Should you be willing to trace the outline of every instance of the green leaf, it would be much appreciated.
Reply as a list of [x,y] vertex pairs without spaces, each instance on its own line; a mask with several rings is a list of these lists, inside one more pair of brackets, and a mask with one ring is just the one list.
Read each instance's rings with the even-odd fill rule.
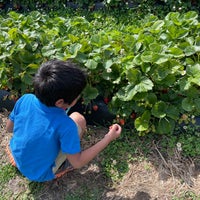
[[180,75],[181,73],[181,75],[185,74],[185,67],[183,66],[183,62],[182,64],[179,60],[175,59],[170,59],[169,64],[168,64],[171,68],[171,73],[177,75],[177,74]]
[[141,71],[146,74],[151,70],[151,64],[147,63],[142,63],[141,66]]
[[141,65],[143,62],[141,58],[141,55],[139,54],[135,56],[133,60],[133,63],[137,65]]
[[200,110],[200,98],[197,98],[194,100],[195,108],[199,114]]
[[3,52],[0,56],[1,61],[2,60],[12,55],[8,52]]
[[198,63],[196,63],[196,64],[188,66],[186,69],[187,74],[196,77],[194,76],[199,76],[200,72],[200,64]]
[[76,57],[79,50],[81,49],[82,45],[78,43],[74,43],[76,44],[72,44],[69,49],[69,51],[71,54],[72,55],[71,58],[75,58]]
[[141,60],[144,62],[152,62],[153,60],[153,52],[151,51],[146,51],[142,53],[141,56]]
[[30,63],[27,67],[27,68],[30,74],[30,72],[31,72],[35,73],[33,72],[37,72],[35,71],[39,68],[39,64]]
[[168,49],[169,53],[175,57],[176,58],[180,58],[184,56],[184,55],[183,51],[179,48],[176,47],[172,47]]
[[98,63],[95,61],[91,59],[87,60],[87,62],[85,64],[85,65],[88,69],[92,69],[92,70],[97,68]]
[[173,105],[168,105],[167,110],[166,108],[166,112],[167,116],[174,120],[178,120],[179,118],[179,111],[177,107]]
[[11,28],[8,32],[9,37],[10,35],[11,40],[15,40],[17,37],[17,35],[19,31],[18,29],[14,27],[15,28]]
[[85,53],[78,52],[76,58],[76,60],[80,63],[86,63],[88,59],[88,55],[84,54]]
[[194,85],[193,85],[186,91],[185,92],[186,96],[189,98],[194,99],[200,96],[200,92],[198,88]]
[[41,51],[43,56],[45,57],[49,57],[55,54],[56,53],[56,49],[50,44],[51,45],[45,46],[43,47]]
[[165,46],[157,43],[153,43],[149,45],[150,50],[156,53],[161,53],[165,47]]
[[140,132],[145,131],[149,129],[149,123],[151,115],[150,111],[145,111],[142,115],[141,117],[136,118],[135,122],[134,122],[136,130]]
[[23,16],[18,13],[14,11],[12,11],[8,13],[8,15],[9,17],[15,19],[13,20],[17,20],[21,18]]
[[192,99],[190,98],[184,98],[182,101],[182,107],[185,111],[190,112],[194,110],[195,106],[195,105]]
[[21,79],[26,85],[31,85],[32,84],[32,80],[33,78],[28,72],[27,74],[24,70],[24,72],[20,73]]
[[146,92],[150,90],[152,90],[153,86],[153,84],[151,80],[146,77],[143,77],[140,82],[140,83],[136,85],[132,84],[130,84],[126,86],[119,90],[117,94],[116,94],[119,99],[123,101],[128,101],[132,100],[134,96],[138,93],[141,93]]
[[194,11],[190,11],[186,13],[185,13],[183,17],[184,17],[185,20],[189,20],[192,21],[198,18],[198,14]]
[[164,21],[163,20],[159,20],[155,22],[151,27],[150,32],[155,33],[159,33],[162,29],[162,28],[164,25]]
[[180,79],[179,83],[180,82],[179,86],[180,84],[180,91],[184,91],[188,90],[191,86],[191,82],[189,82],[187,77],[183,77],[185,78]]
[[154,78],[154,80],[158,81],[156,80],[160,81],[167,77],[167,75],[171,73],[171,70],[167,67],[169,66],[162,65],[164,66],[160,66],[155,69],[154,73],[152,73],[152,77]]
[[149,124],[144,122],[141,117],[138,117],[135,121],[134,123],[135,125],[136,130],[140,132],[148,130],[149,126]]
[[154,85],[152,81],[148,78],[147,77],[143,77],[141,80],[141,82],[135,86],[135,90],[137,90],[137,92],[146,92],[152,90],[152,89]]
[[75,43],[79,41],[80,38],[74,35],[70,34],[68,34],[68,38],[70,39],[71,43]]
[[176,81],[176,78],[174,74],[170,74],[168,75],[163,79],[159,82],[159,84],[164,85],[169,87],[174,85]]
[[150,104],[152,105],[155,104],[156,100],[157,102],[157,97],[155,93],[149,93],[146,98],[146,101]]
[[200,86],[200,74],[197,74],[197,76],[193,78],[189,78],[188,80],[192,83],[197,85]]
[[179,21],[180,19],[180,13],[178,12],[170,12],[170,14],[169,12],[165,18],[166,21],[174,21],[172,22],[176,21]]
[[167,33],[163,33],[160,35],[160,39],[163,40],[168,40],[169,36]]
[[134,48],[134,52],[138,52],[142,46],[142,43],[140,42],[136,42],[133,48]]
[[92,36],[90,40],[92,45],[94,45],[99,46],[100,36],[96,34],[97,35],[92,35]]
[[84,103],[87,104],[92,100],[96,98],[97,97],[99,93],[97,89],[89,85],[87,85],[84,90],[83,93]]
[[22,50],[19,55],[19,58],[22,63],[24,63],[28,64],[34,62],[35,62],[35,54],[34,54],[31,52],[25,51],[27,50]]
[[40,12],[38,11],[32,11],[30,14],[31,17],[36,21],[40,20],[42,16]]
[[174,120],[172,120],[167,118],[163,118],[159,120],[157,128],[157,132],[160,134],[163,134],[172,133],[175,127],[175,123]]
[[116,96],[122,101],[128,101],[132,100],[135,95],[137,92],[135,89],[135,86],[131,84],[128,85],[123,87],[116,93]]
[[155,38],[151,35],[145,35],[143,36],[146,43],[146,45],[148,45],[155,42]]
[[159,65],[168,61],[170,57],[169,55],[165,54],[160,54],[154,53],[156,54],[153,54],[152,58],[152,62],[153,62]]
[[104,67],[107,69],[111,67],[113,65],[113,61],[110,59],[108,60],[104,63]]
[[190,56],[196,53],[196,49],[195,46],[187,46],[184,50],[186,56]]
[[189,33],[189,31],[185,29],[179,28],[177,26],[171,25],[167,27],[169,28],[168,29],[169,35],[170,35],[172,39],[181,39],[186,37]]
[[128,70],[127,70],[126,74],[127,78],[130,83],[134,84],[138,83],[141,77],[141,72],[137,69],[132,68]]
[[186,38],[184,37],[188,36],[189,32],[189,30],[185,29],[179,29],[177,32],[176,37],[179,39]]
[[198,46],[200,46],[200,36],[198,37],[196,37],[195,40],[195,44]]
[[166,116],[166,112],[167,106],[165,102],[161,101],[157,102],[156,102],[153,107],[151,111],[152,115],[153,115],[158,118],[164,118]]

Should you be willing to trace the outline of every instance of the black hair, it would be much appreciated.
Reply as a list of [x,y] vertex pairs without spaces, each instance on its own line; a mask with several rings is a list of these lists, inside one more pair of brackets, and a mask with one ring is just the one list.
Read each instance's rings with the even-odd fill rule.
[[39,100],[43,103],[48,106],[55,106],[56,101],[60,99],[63,99],[65,103],[71,104],[81,93],[85,87],[87,83],[86,76],[85,72],[75,63],[71,60],[66,61],[56,60],[51,60],[42,64],[35,75],[33,82],[34,84],[34,88],[35,94]]

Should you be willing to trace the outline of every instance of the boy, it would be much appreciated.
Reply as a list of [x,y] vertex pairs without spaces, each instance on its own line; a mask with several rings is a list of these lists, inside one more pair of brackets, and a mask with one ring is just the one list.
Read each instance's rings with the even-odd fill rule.
[[[8,146],[7,151],[13,164],[18,168],[20,172],[30,180],[40,182],[48,181],[61,176],[66,172],[75,168],[80,168],[89,162],[109,144],[113,140],[120,136],[121,131],[121,127],[116,124],[113,125],[103,139],[91,147],[81,152],[80,140],[86,128],[86,122],[84,117],[76,111],[69,116],[66,114],[66,110],[75,105],[81,93],[86,85],[86,75],[80,70],[76,64],[69,60],[70,61],[51,60],[41,65],[34,78],[34,88],[35,94],[25,94],[17,101],[15,106],[9,117],[6,127],[8,132],[13,132],[13,135]],[[68,164],[68,160],[70,164],[68,167],[62,167]],[[64,170],[61,168],[67,168]]]

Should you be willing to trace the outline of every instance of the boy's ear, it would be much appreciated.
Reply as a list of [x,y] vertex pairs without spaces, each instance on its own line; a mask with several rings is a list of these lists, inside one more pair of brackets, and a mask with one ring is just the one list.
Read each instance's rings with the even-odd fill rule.
[[62,108],[64,104],[65,104],[64,99],[59,99],[55,102],[55,106],[61,108]]

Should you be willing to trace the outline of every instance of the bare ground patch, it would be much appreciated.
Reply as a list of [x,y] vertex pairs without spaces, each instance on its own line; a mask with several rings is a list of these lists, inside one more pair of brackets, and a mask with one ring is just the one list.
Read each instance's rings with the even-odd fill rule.
[[[40,200],[71,199],[95,199],[110,200],[114,199],[131,200],[170,200],[176,197],[184,199],[200,199],[200,158],[191,159],[183,157],[180,151],[174,149],[173,153],[167,154],[163,154],[158,142],[153,142],[152,140],[151,151],[147,158],[129,163],[129,170],[118,183],[113,183],[109,178],[105,176],[101,167],[101,155],[98,156],[86,166],[79,170],[75,170],[57,180],[44,183],[39,183],[37,184],[29,181],[18,173],[0,188],[0,199],[36,199]],[[0,158],[0,166],[5,166],[9,164],[9,162],[4,150],[7,143],[11,136],[5,132],[5,124],[8,113],[6,111],[0,114],[0,125],[1,129],[0,140],[1,145]],[[82,142],[83,148],[86,148],[95,143],[103,137],[107,130],[104,128],[90,127],[89,134]]]

